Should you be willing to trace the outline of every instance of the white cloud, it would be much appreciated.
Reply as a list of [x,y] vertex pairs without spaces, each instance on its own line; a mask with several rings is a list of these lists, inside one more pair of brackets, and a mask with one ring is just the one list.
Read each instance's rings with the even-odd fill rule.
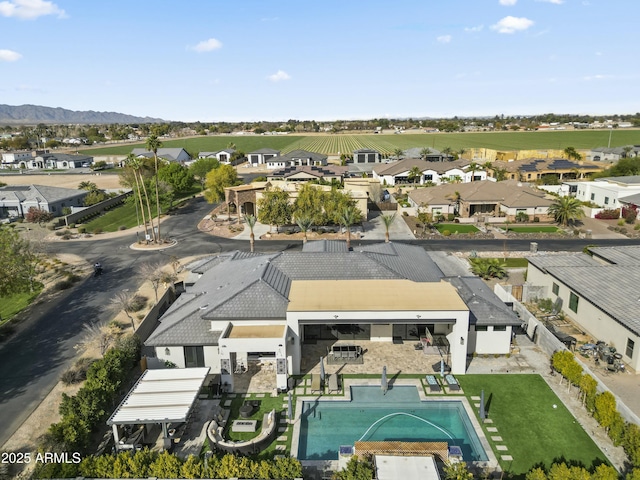
[[535,0],[539,2],[550,3],[554,4],[559,5],[564,3],[564,0]]
[[270,81],[274,82],[285,81],[291,79],[290,75],[286,73],[286,72],[282,70],[278,70],[275,74],[270,75],[267,77]]
[[499,0],[500,5],[507,6],[512,6],[516,4],[517,2],[517,0]]
[[207,52],[215,50],[222,48],[222,43],[218,40],[214,38],[210,38],[210,39],[200,42],[196,45],[189,48],[197,52]]
[[9,50],[5,49],[0,49],[0,61],[2,61],[11,62],[16,61],[23,57],[22,56],[22,55],[14,51]]
[[55,4],[53,2],[44,0],[7,0],[3,1],[0,1],[0,15],[6,17],[14,17],[22,19],[35,19],[41,16],[52,15],[57,15],[58,18],[67,18],[67,14]]
[[438,36],[436,40],[438,41],[436,42],[443,44],[450,43],[452,39],[452,36],[450,35],[441,35],[443,36]]
[[583,77],[583,80],[588,81],[595,80],[599,80],[615,78],[612,76],[614,75],[597,74],[596,75],[588,76]]
[[518,31],[523,31],[531,27],[534,23],[533,21],[524,17],[519,17],[507,16],[498,21],[498,22],[490,27],[492,30],[496,30],[500,33],[510,34],[514,33]]
[[482,31],[484,27],[484,25],[479,25],[477,26],[469,27],[465,27],[464,30],[465,32],[474,33]]

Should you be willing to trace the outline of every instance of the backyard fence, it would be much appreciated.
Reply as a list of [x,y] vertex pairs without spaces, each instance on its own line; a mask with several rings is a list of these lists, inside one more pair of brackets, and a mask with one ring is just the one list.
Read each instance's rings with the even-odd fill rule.
[[87,220],[115,207],[123,203],[127,196],[131,195],[131,192],[126,192],[93,205],[68,215],[62,218],[66,226],[77,223],[83,223]]

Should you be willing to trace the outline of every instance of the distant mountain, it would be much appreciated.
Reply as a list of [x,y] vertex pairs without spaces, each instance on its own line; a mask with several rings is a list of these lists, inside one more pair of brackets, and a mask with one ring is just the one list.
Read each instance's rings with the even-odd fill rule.
[[60,108],[56,108],[33,105],[27,105],[13,106],[4,104],[0,104],[0,124],[14,124],[29,125],[42,123],[45,124],[107,124],[118,123],[122,124],[141,123],[161,123],[166,121],[162,119],[147,117],[140,117],[114,112],[76,111]]

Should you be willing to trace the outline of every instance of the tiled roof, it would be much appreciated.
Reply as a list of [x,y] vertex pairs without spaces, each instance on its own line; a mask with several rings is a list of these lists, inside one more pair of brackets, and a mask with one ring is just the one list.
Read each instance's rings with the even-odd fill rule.
[[316,252],[348,252],[347,246],[345,241],[339,240],[318,240],[316,241],[306,242],[303,246],[302,251],[307,253]]
[[349,168],[345,166],[316,166],[304,165],[302,166],[291,166],[280,169],[268,174],[268,177],[278,177],[287,178],[300,173],[306,173],[319,178],[326,176],[345,176]]
[[589,256],[581,253],[570,253],[572,254],[542,255],[529,257],[527,258],[528,262],[541,270],[545,270],[554,267],[567,267],[590,266],[598,266],[600,264]]
[[260,148],[262,149],[255,150],[248,153],[249,154],[279,154],[280,152],[281,151],[269,148]]
[[17,200],[21,202],[37,201],[50,203],[73,198],[85,196],[87,192],[83,190],[58,187],[41,185],[8,185],[0,188],[0,199],[4,198]]
[[627,266],[640,265],[640,246],[634,246],[612,247],[592,247],[589,249],[595,256],[603,259],[612,264]]

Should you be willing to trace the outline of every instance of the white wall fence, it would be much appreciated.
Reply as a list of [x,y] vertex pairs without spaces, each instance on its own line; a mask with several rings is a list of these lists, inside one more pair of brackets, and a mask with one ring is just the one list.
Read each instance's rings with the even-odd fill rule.
[[[505,286],[497,284],[494,288],[494,292],[502,301],[513,304],[514,311],[516,311],[525,325],[527,335],[550,357],[558,350],[567,350],[566,346],[561,342],[546,328],[544,324],[528,311],[525,306],[511,295],[509,285]],[[631,423],[640,424],[640,418],[624,404],[620,398],[605,385],[576,354],[575,359],[582,368],[584,373],[589,375],[597,381],[597,388],[599,392],[608,391],[614,395],[617,404],[617,408],[624,420]]]

